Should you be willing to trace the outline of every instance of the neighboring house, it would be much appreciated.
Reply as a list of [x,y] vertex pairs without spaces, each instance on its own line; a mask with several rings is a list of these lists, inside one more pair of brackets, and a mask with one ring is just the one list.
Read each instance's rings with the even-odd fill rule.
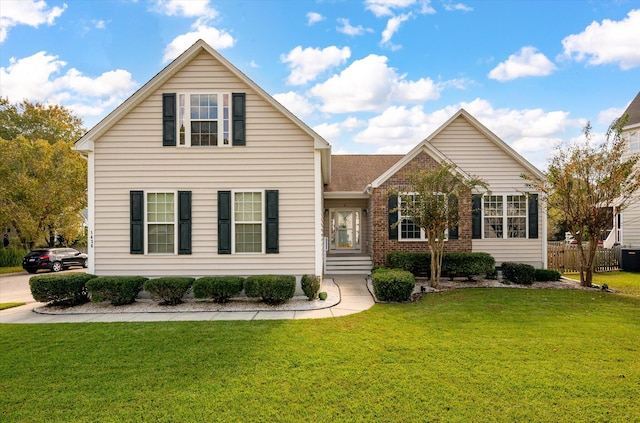
[[449,231],[446,251],[483,251],[492,254],[498,261],[520,261],[540,267],[546,266],[546,212],[536,193],[530,193],[521,174],[543,177],[539,171],[463,109],[406,155],[332,155],[329,144],[203,41],[198,41],[76,142],[76,149],[87,156],[89,175],[89,271],[99,275],[184,275],[321,274],[331,272],[368,272],[373,264],[383,264],[388,251],[428,251],[422,232],[406,220],[393,229],[390,225],[402,217],[390,212],[403,198],[389,197],[388,188],[402,189],[410,169],[436,166],[443,161],[455,164],[460,173],[482,178],[490,184],[491,194],[459,199],[462,209],[460,226]]
[[[615,217],[614,230],[616,234],[616,242],[624,246],[633,247],[640,247],[640,193],[636,193],[635,197],[630,201],[625,209]],[[640,91],[636,96],[622,115],[628,115],[628,120],[622,131],[622,136],[626,143],[626,150],[623,158],[627,159],[634,155],[640,154]]]

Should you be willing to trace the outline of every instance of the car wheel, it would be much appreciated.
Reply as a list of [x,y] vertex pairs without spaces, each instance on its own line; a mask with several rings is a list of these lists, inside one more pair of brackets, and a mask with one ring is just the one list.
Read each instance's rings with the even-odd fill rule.
[[86,259],[83,263],[83,268],[88,268],[88,263]]
[[61,271],[63,267],[61,263],[59,262],[54,262],[51,268],[52,272],[57,272]]

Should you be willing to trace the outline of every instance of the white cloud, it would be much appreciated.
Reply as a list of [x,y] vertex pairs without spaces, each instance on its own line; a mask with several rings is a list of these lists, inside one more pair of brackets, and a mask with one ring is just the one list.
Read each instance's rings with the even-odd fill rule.
[[7,96],[11,102],[18,102],[24,99],[64,105],[84,117],[98,116],[104,113],[107,108],[119,104],[133,92],[137,85],[132,79],[130,73],[120,69],[106,72],[96,77],[91,77],[84,75],[78,70],[74,68],[69,69],[65,74],[58,76],[67,65],[65,61],[41,51],[31,56],[19,59],[11,58],[9,66],[0,68],[0,79],[3,83],[0,87],[0,96]]
[[535,76],[545,76],[554,72],[557,68],[544,54],[538,53],[536,48],[529,46],[521,48],[519,52],[510,56],[506,61],[501,63],[488,73],[488,77],[502,82],[524,77]]
[[106,27],[106,22],[103,20],[93,20],[92,23],[93,23],[95,28],[98,29],[105,29]]
[[462,3],[458,3],[454,4],[450,3],[444,3],[444,9],[447,11],[456,11],[469,12],[473,11],[473,8]]
[[332,143],[332,140],[338,139],[342,133],[340,126],[340,124],[336,123],[328,124],[330,123],[323,123],[312,128],[312,129],[320,135],[326,140]]
[[281,61],[288,64],[291,72],[287,79],[287,83],[293,85],[302,85],[316,78],[319,74],[328,69],[343,64],[352,55],[349,47],[340,48],[333,46],[327,47],[323,49],[309,47],[304,49],[300,46],[297,46],[286,55],[281,56]]
[[388,46],[395,50],[400,47],[391,43],[391,38],[399,28],[401,24],[411,18],[413,14],[409,13],[393,17],[388,20],[387,25],[385,29],[382,33],[381,44],[383,46]]
[[366,128],[353,137],[356,142],[380,145],[376,153],[383,154],[404,154],[428,136],[462,107],[493,132],[540,168],[544,167],[546,161],[550,153],[560,142],[568,130],[574,131],[584,127],[584,120],[569,119],[569,112],[559,111],[547,112],[541,109],[526,109],[522,110],[506,109],[496,109],[487,100],[477,99],[470,102],[462,102],[427,113],[420,104],[410,108],[403,106],[390,106],[379,115],[368,120]]
[[6,40],[10,28],[19,25],[27,25],[36,28],[42,24],[52,25],[56,19],[65,11],[68,5],[64,4],[60,7],[57,6],[47,10],[48,6],[44,0],[2,0],[0,7],[0,44]]
[[338,75],[334,75],[328,80],[313,87],[310,91],[312,95],[320,98],[323,103],[321,111],[331,113],[348,113],[362,111],[375,111],[383,109],[392,101],[407,102],[418,102],[439,98],[441,86],[433,83],[430,79],[423,78],[417,81],[405,81],[405,75],[398,75],[394,69],[387,66],[387,57],[371,54],[365,58],[355,61]]
[[391,16],[394,14],[393,9],[404,9],[411,6],[413,6],[418,2],[415,0],[365,0],[366,9],[372,12],[377,17],[387,16]]
[[609,126],[615,119],[617,119],[621,117],[625,111],[627,107],[626,106],[621,108],[611,108],[601,111],[598,116],[597,121],[600,124]]
[[198,40],[202,39],[215,49],[222,49],[231,47],[235,44],[235,40],[228,32],[196,22],[192,27],[194,31],[179,35],[166,46],[163,60],[165,63],[173,60]]
[[275,94],[273,97],[290,111],[299,117],[304,117],[310,115],[315,109],[314,105],[310,102],[302,95],[292,91],[285,93]]
[[342,25],[336,29],[337,31],[346,35],[352,36],[356,36],[364,34],[366,32],[373,32],[373,30],[369,28],[364,28],[361,24],[356,27],[351,25],[349,19],[342,18],[338,18],[338,22]]
[[611,64],[617,64],[623,70],[628,70],[635,67],[640,66],[640,8],[629,12],[627,17],[620,21],[604,20],[600,23],[593,21],[582,33],[569,35],[562,40],[564,56],[578,61],[587,60],[588,64],[594,65]]
[[307,20],[307,25],[310,26],[314,25],[316,23],[320,22],[325,19],[321,14],[314,12],[310,12],[306,14]]
[[155,0],[154,4],[154,8],[156,12],[169,16],[195,17],[200,19],[209,20],[214,18],[219,14],[216,10],[210,7],[209,0]]

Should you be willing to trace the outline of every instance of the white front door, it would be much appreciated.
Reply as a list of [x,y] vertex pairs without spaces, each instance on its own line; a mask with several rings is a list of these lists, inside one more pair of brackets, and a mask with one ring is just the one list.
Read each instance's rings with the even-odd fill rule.
[[341,251],[345,252],[347,251],[360,250],[360,209],[331,209],[331,250],[336,252]]

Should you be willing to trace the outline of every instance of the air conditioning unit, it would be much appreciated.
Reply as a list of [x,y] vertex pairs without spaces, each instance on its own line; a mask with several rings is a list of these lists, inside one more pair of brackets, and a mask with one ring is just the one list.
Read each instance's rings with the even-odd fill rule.
[[621,261],[620,266],[621,270],[625,271],[634,272],[640,272],[640,248],[622,248],[621,251]]

